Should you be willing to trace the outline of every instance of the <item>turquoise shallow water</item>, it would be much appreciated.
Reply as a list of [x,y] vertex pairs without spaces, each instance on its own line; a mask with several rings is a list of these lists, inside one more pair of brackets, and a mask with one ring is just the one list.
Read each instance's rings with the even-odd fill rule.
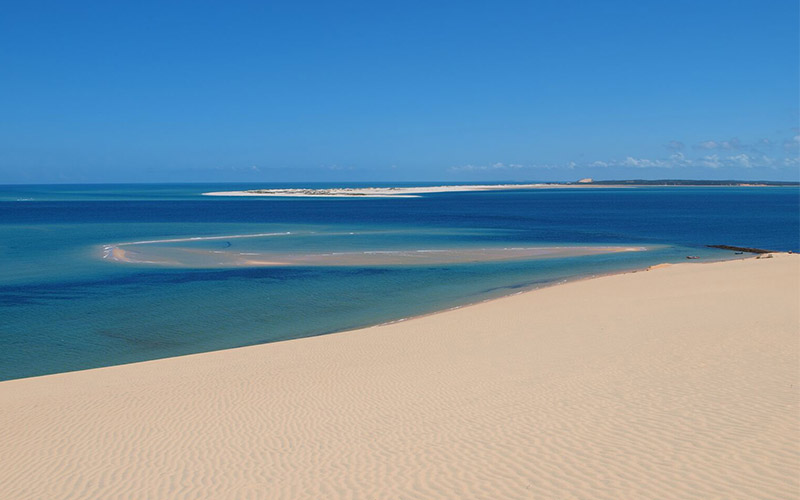
[[[320,334],[384,322],[499,296],[567,279],[646,266],[664,261],[685,261],[686,255],[698,255],[703,260],[739,257],[730,252],[705,248],[706,244],[725,244],[799,251],[798,188],[665,188],[529,191],[433,194],[411,199],[322,199],[212,198],[199,196],[201,192],[272,186],[210,185],[134,185],[130,186],[0,186],[0,380],[130,362]],[[103,258],[103,245],[122,242],[287,232],[286,237],[203,240],[188,246],[191,250],[255,252],[363,252],[426,249],[462,249],[559,245],[631,245],[647,247],[649,251],[577,257],[427,265],[299,266],[272,268],[213,266],[190,258],[180,266],[117,263]],[[187,246],[183,243],[165,243],[164,248]]]

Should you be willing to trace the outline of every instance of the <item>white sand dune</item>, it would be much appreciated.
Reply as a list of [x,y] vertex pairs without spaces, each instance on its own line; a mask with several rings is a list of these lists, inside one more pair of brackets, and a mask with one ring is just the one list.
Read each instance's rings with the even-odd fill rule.
[[250,498],[445,499],[541,498],[546,499],[800,499],[800,432],[798,383],[800,320],[800,256],[779,255],[774,258],[706,264],[684,264],[566,284],[398,323],[325,336],[129,365],[0,383],[0,499],[246,499]]

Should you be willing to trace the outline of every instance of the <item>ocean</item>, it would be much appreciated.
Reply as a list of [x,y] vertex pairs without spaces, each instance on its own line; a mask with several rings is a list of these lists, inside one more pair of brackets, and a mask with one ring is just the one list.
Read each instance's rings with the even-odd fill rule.
[[[664,262],[709,261],[743,257],[732,251],[709,248],[705,245],[720,244],[800,252],[800,190],[796,187],[654,187],[586,189],[578,188],[425,194],[417,198],[238,198],[202,196],[202,192],[284,187],[341,187],[330,185],[155,184],[151,185],[52,185],[0,186],[0,380],[4,380],[133,362],[317,335],[388,322],[588,276],[637,269]],[[135,258],[126,262],[109,258],[109,247],[143,241],[126,247]],[[273,266],[249,265],[267,258],[291,259],[299,254],[314,257]],[[640,251],[592,253],[601,247],[634,248]],[[567,255],[559,251],[576,247],[592,250],[585,255]],[[504,253],[533,248],[537,252],[506,258]]]

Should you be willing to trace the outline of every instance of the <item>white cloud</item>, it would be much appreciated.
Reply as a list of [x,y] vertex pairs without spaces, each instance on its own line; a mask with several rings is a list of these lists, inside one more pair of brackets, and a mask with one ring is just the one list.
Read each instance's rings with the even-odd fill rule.
[[708,150],[736,150],[740,149],[744,146],[740,139],[734,137],[728,140],[719,141],[715,140],[709,140],[701,142],[695,145],[695,149]]
[[655,160],[640,158],[627,157],[622,163],[622,165],[626,166],[642,168],[657,167],[666,167],[670,166],[669,163],[662,160]]
[[509,170],[514,170],[526,168],[531,168],[520,164],[513,163],[507,164],[501,162],[497,162],[490,165],[474,165],[470,164],[466,165],[450,167],[448,170],[452,172],[467,172],[486,171]]
[[519,164],[505,164],[501,162],[498,162],[491,165],[492,170],[493,169],[516,169],[523,168],[523,166]]
[[704,141],[696,145],[695,148],[700,149],[710,150],[715,149],[719,147],[719,143],[715,141],[711,140],[707,141]]
[[682,151],[685,147],[684,143],[681,142],[676,140],[671,140],[664,146],[671,151]]
[[462,172],[483,171],[488,170],[488,167],[484,166],[479,166],[468,164],[469,165],[455,166],[451,166],[448,170],[452,172]]
[[[578,162],[572,161],[555,164],[524,164],[498,162],[482,165],[468,164],[449,168],[449,172],[495,172],[517,170],[561,170],[627,168],[632,169],[684,169],[688,168],[701,169],[764,169],[797,168],[800,164],[800,157],[792,151],[785,157],[770,157],[756,149],[755,145],[769,146],[777,143],[768,139],[761,139],[752,146],[745,145],[736,138],[726,141],[707,141],[697,144],[692,148],[705,150],[705,154],[698,155],[679,151],[683,144],[672,140],[666,146],[674,152],[665,157],[650,158],[627,156],[622,159],[602,159]],[[796,135],[785,141],[796,149],[800,144],[800,135]],[[745,150],[732,155],[734,150]]]
[[679,152],[669,156],[669,161],[672,166],[680,167],[689,166],[691,165],[691,160],[686,157],[683,153]]
[[725,159],[741,167],[748,168],[752,168],[753,166],[751,159],[747,154],[738,154],[740,155],[731,156]]
[[706,167],[715,169],[723,166],[719,159],[718,155],[714,154],[712,155],[705,156],[699,159],[699,164]]
[[491,169],[491,166],[483,165],[475,165],[470,164],[466,165],[449,167],[451,168],[447,169],[452,172],[468,172],[483,171],[487,171]]
[[720,144],[720,148],[728,150],[734,150],[739,149],[742,145],[741,141],[737,138],[733,138],[727,141],[722,141]]
[[782,162],[784,166],[791,167],[800,167],[800,157],[793,157],[791,158],[784,158]]

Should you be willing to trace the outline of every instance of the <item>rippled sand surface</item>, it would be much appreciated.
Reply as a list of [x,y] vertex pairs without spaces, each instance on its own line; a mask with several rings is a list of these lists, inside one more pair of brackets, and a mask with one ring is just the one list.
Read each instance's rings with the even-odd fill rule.
[[800,257],[779,254],[773,258],[706,264],[689,263],[561,285],[402,322],[350,332],[150,362],[0,383],[0,499],[231,498],[556,498],[629,499],[798,498],[800,470],[800,430],[798,420],[798,337],[800,330]]

